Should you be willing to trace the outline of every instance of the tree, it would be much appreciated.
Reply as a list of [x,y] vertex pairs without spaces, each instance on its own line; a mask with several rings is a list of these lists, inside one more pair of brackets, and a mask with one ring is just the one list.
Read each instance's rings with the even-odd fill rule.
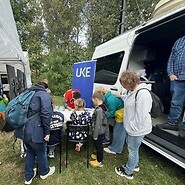
[[126,8],[125,25],[125,29],[128,30],[138,25],[143,23],[151,18],[151,15],[153,10],[155,6],[159,1],[160,0],[126,0]]
[[29,53],[29,59],[31,66],[31,70],[38,75],[39,75],[40,71],[38,70],[42,67],[42,63],[40,62],[42,57],[42,53],[44,49],[43,46],[43,36],[44,38],[43,32],[44,28],[43,26],[43,22],[41,16],[41,12],[42,12],[38,3],[38,0],[31,0],[33,1],[25,0],[11,0],[11,5],[13,9],[14,16],[16,23],[17,28],[23,50],[28,51]]
[[112,1],[108,0],[101,1],[103,0],[89,0],[87,4],[86,15],[87,19],[87,23],[88,29],[87,34],[88,46],[90,50],[94,50],[95,47],[101,43],[105,42],[110,39],[118,35],[118,29],[120,10],[120,4],[121,6],[120,0],[116,0]]

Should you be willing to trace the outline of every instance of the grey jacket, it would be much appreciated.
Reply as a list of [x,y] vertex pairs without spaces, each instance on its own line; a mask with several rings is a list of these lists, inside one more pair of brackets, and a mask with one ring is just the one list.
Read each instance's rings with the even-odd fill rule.
[[105,105],[103,104],[100,105],[96,107],[92,116],[92,121],[94,125],[93,138],[95,138],[93,139],[98,138],[99,135],[101,135],[105,133],[105,129],[107,125],[107,119],[108,111]]

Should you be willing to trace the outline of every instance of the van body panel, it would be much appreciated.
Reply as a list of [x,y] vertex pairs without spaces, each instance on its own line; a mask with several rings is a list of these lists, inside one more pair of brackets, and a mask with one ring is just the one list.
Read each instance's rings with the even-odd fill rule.
[[[124,94],[126,90],[121,85],[119,81],[122,71],[126,70],[130,70],[134,71],[142,76],[146,76],[149,80],[147,83],[152,83],[152,89],[160,98],[164,105],[164,114],[160,117],[153,119],[152,123],[153,125],[153,132],[144,139],[143,143],[160,153],[180,166],[185,168],[185,138],[178,138],[178,131],[160,130],[156,127],[157,124],[166,123],[169,112],[171,99],[170,88],[170,81],[166,69],[169,56],[173,45],[177,39],[185,35],[185,7],[184,7],[157,18],[153,19],[144,24],[126,32],[119,36],[96,47],[92,57],[93,60],[97,60],[97,67],[95,76],[101,72],[105,72],[103,74],[108,76],[104,83],[97,80],[94,84],[94,90],[99,86],[103,86],[115,94]],[[112,68],[106,69],[110,62],[113,69],[120,62],[117,57],[123,51],[120,65],[115,75],[116,79],[112,80],[108,78],[112,76],[106,74],[111,73]],[[99,65],[103,61],[105,66]],[[115,58],[115,66],[114,65],[114,56]],[[106,64],[106,58],[108,62]],[[101,70],[98,68],[101,67]]]

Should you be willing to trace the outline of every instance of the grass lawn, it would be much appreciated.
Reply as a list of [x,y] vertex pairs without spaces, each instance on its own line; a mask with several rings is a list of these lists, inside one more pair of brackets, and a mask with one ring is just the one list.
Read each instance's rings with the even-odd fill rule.
[[[146,146],[142,145],[140,153],[140,171],[134,173],[134,180],[128,180],[123,177],[118,176],[114,171],[114,167],[119,166],[127,161],[127,149],[125,148],[122,155],[115,155],[104,153],[104,166],[101,168],[86,167],[86,152],[83,146],[82,152],[75,152],[73,144],[70,144],[69,150],[68,167],[69,168],[65,168],[65,137],[64,139],[62,150],[62,174],[59,173],[59,150],[60,149],[56,148],[55,153],[55,159],[49,159],[50,166],[55,165],[56,167],[56,173],[44,180],[42,180],[38,177],[35,178],[32,183],[34,185],[101,185],[166,185],[164,184],[173,185],[185,185],[185,170],[176,165],[157,153]],[[24,184],[24,160],[20,156],[20,143],[16,141],[15,150],[12,148],[13,140],[13,133],[0,133],[0,162],[3,162],[0,165],[0,185],[20,185]],[[91,141],[90,148],[90,153],[94,152],[94,147]],[[56,97],[56,102],[62,101]],[[0,123],[0,127],[3,125]]]
[[[70,145],[69,154],[69,161],[68,166],[69,167],[65,168],[65,143],[64,141],[62,151],[62,174],[59,173],[59,151],[56,147],[56,154],[55,159],[50,159],[49,161],[50,165],[56,165],[56,173],[45,180],[42,180],[38,177],[35,178],[32,183],[34,185],[73,185],[71,184],[80,185],[120,185],[124,184],[135,185],[181,185],[185,184],[185,179],[184,170],[171,162],[152,150],[147,147],[143,145],[140,152],[141,153],[140,162],[140,171],[134,173],[134,180],[127,180],[123,177],[117,176],[114,171],[114,167],[126,162],[127,156],[127,152],[126,147],[122,155],[115,155],[104,153],[104,166],[101,168],[86,167],[86,152],[83,147],[81,152],[75,152],[73,145]],[[15,146],[15,151],[12,147],[13,139],[13,133],[0,133],[0,162],[3,162],[0,166],[0,185],[19,185],[23,184],[24,172],[24,159],[20,158],[20,151],[19,142],[17,142]],[[94,150],[93,144],[91,142],[90,152],[93,152]]]

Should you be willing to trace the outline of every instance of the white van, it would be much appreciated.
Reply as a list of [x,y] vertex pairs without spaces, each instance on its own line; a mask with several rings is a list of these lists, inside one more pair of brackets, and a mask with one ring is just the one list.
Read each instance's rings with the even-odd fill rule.
[[145,139],[143,143],[147,145],[158,152],[182,167],[185,168],[185,138],[178,138],[178,131],[160,130],[155,125],[167,122],[167,116],[169,112],[171,98],[170,93],[170,82],[167,75],[166,68],[168,59],[170,55],[173,44],[179,38],[185,35],[185,7],[182,7],[158,18],[154,18],[143,25],[137,27],[107,42],[96,47],[92,59],[97,60],[94,89],[98,86],[102,85],[116,94],[121,94],[125,91],[119,83],[119,78],[123,70],[130,70],[138,72],[146,68],[147,79],[148,78],[152,84],[153,91],[160,97],[164,105],[164,113],[161,117],[153,119],[153,131]]

